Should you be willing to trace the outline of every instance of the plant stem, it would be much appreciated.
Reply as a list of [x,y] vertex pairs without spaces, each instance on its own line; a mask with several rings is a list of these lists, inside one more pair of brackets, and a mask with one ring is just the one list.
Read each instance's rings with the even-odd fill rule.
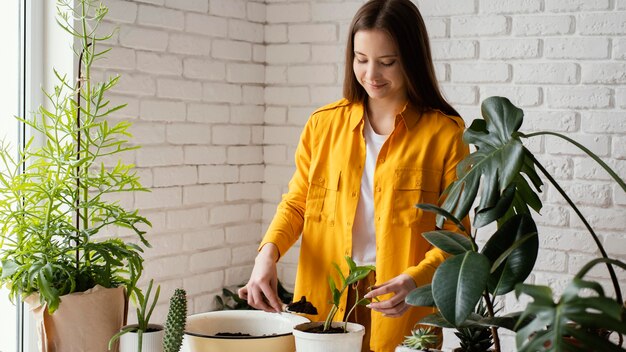
[[324,329],[322,330],[326,331],[330,328],[332,321],[332,319],[336,314],[338,307],[335,305],[334,304],[331,308],[331,310],[326,319],[324,323]]
[[[572,208],[581,220],[591,235],[599,250],[603,258],[607,259],[609,258],[600,240],[588,222],[577,207],[557,182],[531,153],[527,154],[531,157],[534,163],[563,197]],[[614,269],[608,261],[606,265],[609,272],[616,295],[616,299],[619,304],[623,304],[622,293]]]
[[[77,148],[76,155],[77,165],[79,165],[81,153],[81,101],[82,79],[81,75],[82,73],[82,60],[85,49],[84,47],[79,56],[78,67],[78,74],[76,94],[77,108],[76,114],[77,142]],[[80,176],[80,166],[77,166],[76,171],[76,192],[77,192],[75,204],[76,208],[76,270],[77,276],[79,275],[80,263],[80,244],[79,246],[80,238],[80,191],[81,187]],[[83,5],[83,14],[84,12],[84,2]]]
[[143,335],[143,331],[139,330],[137,331],[138,337],[138,339],[137,352],[142,352],[142,345]]
[[[498,331],[497,327],[494,326],[490,327],[492,335],[494,344],[494,352],[500,352],[501,350],[499,338]],[[493,307],[493,303],[490,298],[488,292],[484,292],[483,297],[490,317],[494,318],[496,316],[495,315]]]

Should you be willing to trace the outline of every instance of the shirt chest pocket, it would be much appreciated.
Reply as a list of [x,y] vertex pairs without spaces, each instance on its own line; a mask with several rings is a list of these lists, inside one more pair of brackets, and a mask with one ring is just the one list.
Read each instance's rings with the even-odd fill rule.
[[392,220],[393,224],[403,226],[430,225],[431,222],[434,227],[435,215],[429,212],[423,212],[414,206],[419,203],[427,203],[437,205],[440,192],[441,172],[436,170],[418,169],[400,168],[395,170],[394,181],[392,213]]
[[328,222],[330,226],[334,225],[336,209],[337,205],[339,188],[339,183],[341,175],[341,171],[335,171],[315,169],[310,176],[308,192],[306,202],[305,218],[311,221],[321,222],[322,221]]

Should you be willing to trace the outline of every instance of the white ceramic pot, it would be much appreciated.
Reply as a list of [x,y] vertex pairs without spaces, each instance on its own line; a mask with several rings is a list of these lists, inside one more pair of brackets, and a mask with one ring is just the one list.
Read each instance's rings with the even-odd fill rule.
[[[260,352],[294,352],[295,344],[292,332],[295,325],[310,321],[306,318],[292,313],[271,313],[253,310],[224,310],[191,315],[187,319],[182,352],[241,352],[245,351]],[[239,333],[248,334],[251,336],[214,336],[219,333]]]
[[[396,347],[395,352],[417,352],[424,351],[426,350],[417,350],[401,345],[400,345]],[[429,349],[426,351],[430,352],[442,352],[442,351],[434,349]]]
[[[163,346],[164,328],[162,325],[152,324],[148,324],[148,327],[152,329],[158,329],[157,331],[149,332],[144,332],[142,335],[142,352],[163,352]],[[137,352],[138,346],[138,334],[135,332],[129,332],[120,336],[120,352]],[[136,327],[138,324],[131,324],[124,327]]]
[[[295,338],[297,352],[360,352],[365,332],[364,326],[353,323],[347,323],[346,333],[328,334],[312,333],[304,331],[312,327],[322,325],[324,322],[314,322],[301,324],[296,326],[293,333]],[[331,327],[343,327],[344,322],[332,322]]]

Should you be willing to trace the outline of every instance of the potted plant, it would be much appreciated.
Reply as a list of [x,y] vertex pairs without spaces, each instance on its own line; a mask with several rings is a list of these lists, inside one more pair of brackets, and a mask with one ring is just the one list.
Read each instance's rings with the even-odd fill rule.
[[[369,300],[360,296],[356,284],[375,270],[375,266],[357,266],[355,262],[347,255],[345,259],[348,265],[349,271],[346,277],[337,264],[333,263],[341,281],[339,287],[333,278],[329,276],[329,283],[333,301],[331,309],[324,322],[315,322],[299,324],[294,329],[293,333],[295,338],[297,351],[302,352],[342,352],[361,351],[362,340],[365,332],[364,327],[359,324],[347,322],[348,317],[357,306],[369,304]],[[348,311],[343,322],[334,321],[336,315],[339,310],[341,296],[354,285],[355,289],[355,303]]]
[[[459,232],[435,231],[422,234],[430,243],[451,255],[437,268],[431,284],[419,287],[407,296],[407,302],[414,305],[438,307],[439,312],[423,319],[420,323],[459,329],[474,326],[487,326],[491,329],[495,351],[501,351],[496,328],[503,327],[517,331],[517,343],[521,351],[534,351],[540,338],[553,351],[565,350],[562,336],[574,335],[584,347],[594,348],[592,341],[599,341],[588,328],[607,328],[622,334],[626,332],[626,324],[621,290],[613,266],[626,267],[623,262],[609,258],[597,235],[573,202],[556,181],[522,143],[522,139],[545,135],[557,136],[568,141],[584,151],[600,164],[626,192],[626,184],[605,163],[583,146],[568,137],[552,132],[520,133],[519,129],[523,121],[523,111],[515,106],[506,98],[492,97],[485,100],[482,105],[483,119],[476,119],[464,133],[464,141],[476,145],[476,151],[464,159],[457,167],[458,180],[451,184],[444,193],[445,199],[440,207],[424,204],[417,205],[421,210],[437,212],[437,224],[439,229],[446,219],[457,224]],[[530,210],[540,211],[542,204],[536,192],[541,192],[542,182],[537,172],[538,168],[578,215],[597,245],[602,257],[589,263],[573,280],[571,286],[555,304],[547,288],[522,284],[532,271],[538,252],[538,232]],[[494,311],[494,300],[514,290],[518,294],[527,293],[536,299],[524,311],[496,318]],[[599,263],[607,264],[616,298],[607,300],[598,283],[581,280],[588,267]],[[498,227],[481,249],[476,241],[476,229],[495,222]],[[473,232],[469,233],[458,220],[468,215],[476,198],[481,200],[474,209]],[[481,299],[485,302],[489,318],[483,317],[473,311]],[[564,316],[560,308],[574,301],[577,311],[571,316]],[[582,299],[578,292],[582,288],[591,289],[597,294],[593,299]],[[624,350],[604,340],[612,348],[603,350]],[[562,322],[576,322],[572,326]]]
[[137,304],[136,312],[137,320],[137,324],[126,325],[116,334],[109,340],[109,350],[111,350],[115,341],[120,340],[120,352],[163,352],[163,343],[164,329],[162,325],[150,323],[150,319],[159,297],[160,293],[160,286],[158,286],[153,298],[150,298],[154,280],[150,280],[145,296],[139,288],[135,288],[133,297],[136,298]]
[[[77,74],[74,80],[54,70],[58,82],[53,92],[47,92],[48,107],[41,106],[32,118],[19,118],[21,122],[46,139],[39,147],[32,137],[15,158],[9,145],[0,147],[0,162],[3,166],[0,175],[0,284],[9,287],[11,299],[22,296],[34,312],[40,337],[39,342],[43,351],[106,351],[109,339],[125,324],[127,296],[134,288],[143,268],[142,249],[135,242],[148,246],[143,228],[151,224],[135,210],[127,210],[115,200],[115,195],[122,192],[145,191],[130,165],[117,161],[121,153],[137,148],[127,144],[129,123],[125,121],[114,124],[107,122],[107,116],[125,105],[112,106],[106,98],[106,93],[117,84],[119,77],[113,77],[101,82],[93,82],[91,75],[91,64],[109,50],[100,50],[99,43],[109,38],[96,35],[97,30],[108,9],[90,0],[58,1],[58,24],[75,38],[75,52],[77,56]],[[126,242],[118,238],[102,237],[122,227],[135,235],[138,241]]]
[[440,350],[433,349],[440,343],[440,335],[434,332],[432,327],[417,327],[412,330],[410,335],[405,337],[405,339],[402,344],[396,347],[395,352],[408,352],[415,351],[436,352]]

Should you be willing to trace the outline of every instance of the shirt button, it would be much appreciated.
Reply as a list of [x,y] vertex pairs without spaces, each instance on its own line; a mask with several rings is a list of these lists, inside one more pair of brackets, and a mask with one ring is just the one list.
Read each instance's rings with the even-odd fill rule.
[[381,192],[382,188],[381,190],[381,187],[376,187],[376,191],[379,192]]
[[352,192],[352,197],[356,197],[356,192]]
[[350,220],[349,222],[348,220],[346,223],[347,226],[350,226],[351,224]]
[[386,159],[385,158],[381,158],[383,159],[380,159],[380,163],[384,163]]
[[377,221],[380,221],[381,217],[379,217],[381,216],[377,217]]
[[321,176],[318,180],[319,182],[323,182],[324,180],[323,176],[322,178]]

